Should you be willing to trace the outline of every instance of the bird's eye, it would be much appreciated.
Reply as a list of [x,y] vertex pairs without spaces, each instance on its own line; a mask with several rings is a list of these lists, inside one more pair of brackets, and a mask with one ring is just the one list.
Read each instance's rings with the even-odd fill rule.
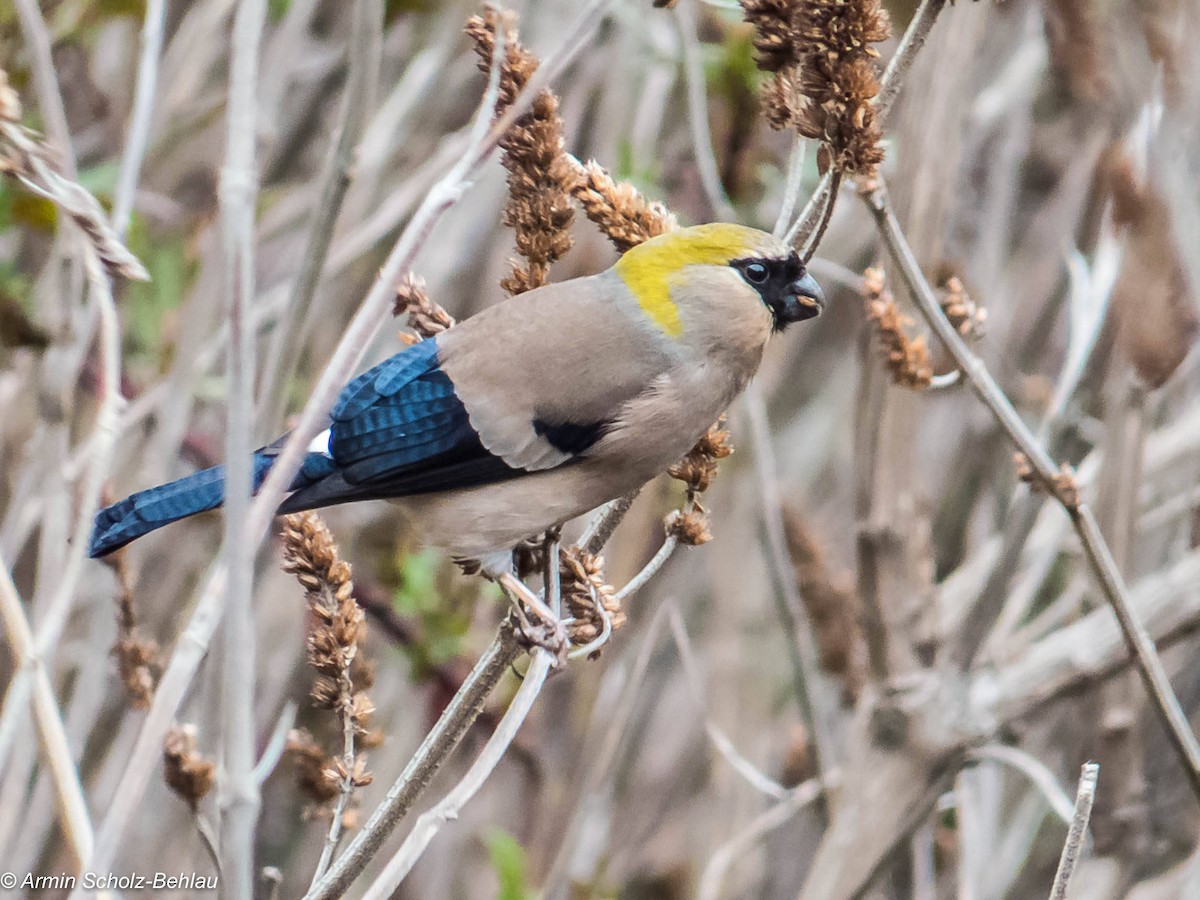
[[744,271],[745,277],[753,284],[762,284],[766,282],[769,276],[769,272],[766,266],[760,263],[751,263],[745,266]]

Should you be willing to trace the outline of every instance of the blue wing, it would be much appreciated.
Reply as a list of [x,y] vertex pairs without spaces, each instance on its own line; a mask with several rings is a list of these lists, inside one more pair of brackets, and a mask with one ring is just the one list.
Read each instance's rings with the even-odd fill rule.
[[[292,493],[278,509],[282,514],[355,500],[398,497],[476,486],[525,475],[486,449],[470,424],[468,414],[447,375],[439,367],[437,342],[427,339],[378,365],[347,384],[332,412],[328,453],[309,452],[291,486]],[[217,466],[133,495],[98,512],[88,552],[94,557],[105,555],[140,536],[177,520],[221,506],[225,491],[225,468]],[[530,425],[559,449],[574,455],[583,452],[600,437],[608,423],[545,422],[536,418]],[[254,474],[256,491],[269,472],[283,443],[282,439],[254,454]]]
[[436,341],[426,339],[359,376],[344,389],[331,414],[329,453],[333,468],[329,475],[294,492],[279,508],[284,513],[358,499],[397,497],[480,485],[518,476],[524,471],[508,466],[502,459],[488,452],[471,426],[468,415],[451,382],[438,365]]

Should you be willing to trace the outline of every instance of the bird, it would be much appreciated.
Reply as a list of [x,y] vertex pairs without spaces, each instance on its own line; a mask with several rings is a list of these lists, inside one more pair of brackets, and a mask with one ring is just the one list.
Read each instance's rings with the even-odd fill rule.
[[[674,229],[633,246],[604,272],[553,283],[510,297],[430,338],[417,342],[348,382],[330,412],[326,429],[311,442],[279,515],[356,501],[384,499],[400,503],[412,514],[424,543],[444,549],[456,559],[477,561],[491,575],[508,570],[514,546],[643,486],[689,451],[755,376],[772,335],[821,312],[826,301],[795,250],[765,232],[747,226],[717,223]],[[225,467],[219,465],[143,491],[98,511],[88,553],[99,558],[164,525],[220,506],[224,497]],[[283,438],[253,453],[254,490],[258,490],[282,448]]]

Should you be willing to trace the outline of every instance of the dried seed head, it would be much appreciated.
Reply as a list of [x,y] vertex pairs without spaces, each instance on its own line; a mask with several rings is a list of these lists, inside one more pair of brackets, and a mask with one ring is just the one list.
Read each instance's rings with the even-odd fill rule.
[[[528,112],[520,116],[500,141],[503,165],[508,172],[509,195],[503,215],[504,223],[514,229],[517,251],[528,261],[526,266],[514,261],[511,273],[502,282],[502,288],[513,295],[547,284],[550,265],[565,255],[572,245],[570,230],[574,215],[568,196],[569,179],[561,177],[565,170],[557,163],[562,159],[564,145],[557,97],[548,89],[537,95]],[[504,59],[500,76],[500,101],[497,106],[497,116],[509,106],[526,86],[538,66],[538,59],[518,42],[514,17],[506,14],[500,23],[490,9],[481,17],[472,17],[467,24],[467,32],[474,40],[481,70],[489,72],[495,48],[495,30],[498,25],[505,28]]]
[[454,326],[455,321],[441,306],[430,299],[427,293],[423,279],[410,272],[405,275],[397,287],[393,310],[393,314],[398,317],[407,313],[409,326],[422,338],[429,338]]
[[860,625],[860,603],[852,587],[852,580],[845,575],[835,576],[831,571],[822,547],[796,508],[786,504],[783,509],[786,541],[801,599],[809,615],[822,669],[840,679],[846,701],[852,704],[865,682],[866,670],[865,642]]
[[664,521],[666,533],[677,538],[680,543],[689,546],[697,546],[708,542],[712,540],[707,511],[697,503],[693,503],[692,508],[687,510],[673,510]]
[[768,122],[775,128],[794,127],[801,135],[824,142],[817,159],[821,169],[870,178],[883,158],[882,133],[876,120],[872,101],[879,91],[877,51],[872,45],[890,37],[890,20],[877,0],[742,0],[746,20],[754,26],[759,68],[774,74],[764,87],[761,97]]
[[668,468],[668,475],[685,483],[691,494],[706,491],[719,470],[718,461],[730,455],[733,451],[729,434],[725,427],[725,419],[723,415],[706,433],[687,455],[677,463]]
[[[295,747],[288,747],[298,761],[298,774],[303,789],[319,804],[341,793],[349,794],[369,777],[354,738],[367,735],[374,707],[364,689],[374,681],[371,666],[361,657],[360,648],[366,629],[364,614],[354,597],[350,566],[338,557],[338,552],[326,525],[316,513],[306,512],[284,518],[284,570],[294,574],[306,590],[309,607],[315,623],[306,638],[307,662],[317,673],[309,694],[316,707],[335,711],[343,739],[343,757],[353,761],[354,772],[337,774],[347,763],[338,762],[332,770],[319,746],[307,735],[296,735]],[[334,779],[331,789],[327,784],[331,770]],[[377,742],[381,736],[377,733],[370,735]],[[356,690],[355,676],[360,679]]]
[[743,18],[754,27],[753,45],[758,55],[756,61],[759,68],[769,72],[777,72],[796,65],[801,61],[797,53],[796,31],[794,22],[798,4],[795,0],[742,0]]
[[160,652],[156,642],[139,639],[135,635],[118,639],[111,650],[118,660],[118,671],[131,707],[138,709],[149,709],[158,677],[161,673]]
[[1109,166],[1108,179],[1113,198],[1113,220],[1126,228],[1126,248],[1113,292],[1112,305],[1118,324],[1117,345],[1143,382],[1151,388],[1159,388],[1170,379],[1191,351],[1200,333],[1200,323],[1166,202],[1157,189],[1139,182],[1128,159],[1119,155]]
[[200,801],[212,789],[215,779],[215,764],[198,753],[197,728],[191,724],[180,726],[172,726],[165,735],[163,747],[164,775],[166,783],[195,810]]
[[912,324],[911,320],[901,314],[886,284],[882,270],[871,268],[864,273],[863,293],[868,320],[876,324],[885,364],[891,374],[894,383],[915,390],[925,389],[930,385],[933,373],[924,337],[910,339],[905,332],[905,327]]
[[619,252],[624,252],[652,237],[674,230],[677,226],[676,220],[662,203],[648,201],[631,185],[625,182],[616,182],[597,162],[589,161],[580,172],[572,168],[571,194],[580,204],[588,218],[600,227]]
[[284,753],[293,763],[297,785],[303,795],[307,798],[317,811],[323,811],[328,814],[329,805],[339,795],[339,786],[336,777],[331,781],[325,774],[333,769],[331,763],[323,750],[310,733],[302,729],[294,729],[289,733]]
[[938,279],[940,292],[939,303],[946,316],[959,334],[968,339],[977,340],[983,336],[987,319],[987,309],[977,305],[958,276],[947,272],[944,277]]
[[626,622],[626,616],[617,599],[616,592],[605,578],[603,558],[577,547],[562,549],[560,560],[560,572],[561,594],[564,608],[575,621],[568,626],[568,634],[573,644],[587,644],[601,635],[604,627],[604,614],[608,615],[613,630],[620,628]]
[[101,560],[115,573],[118,582],[117,607],[118,637],[111,651],[117,660],[118,671],[130,706],[136,709],[145,709],[149,707],[161,668],[159,649],[155,642],[142,639],[137,635],[132,583],[125,547]]

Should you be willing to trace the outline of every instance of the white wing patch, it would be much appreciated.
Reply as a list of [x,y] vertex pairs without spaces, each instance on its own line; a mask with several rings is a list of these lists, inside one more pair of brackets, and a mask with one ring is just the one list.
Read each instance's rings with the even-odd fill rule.
[[329,446],[331,435],[331,429],[327,429],[315,437],[308,447],[308,452],[321,454],[327,457],[331,457]]

